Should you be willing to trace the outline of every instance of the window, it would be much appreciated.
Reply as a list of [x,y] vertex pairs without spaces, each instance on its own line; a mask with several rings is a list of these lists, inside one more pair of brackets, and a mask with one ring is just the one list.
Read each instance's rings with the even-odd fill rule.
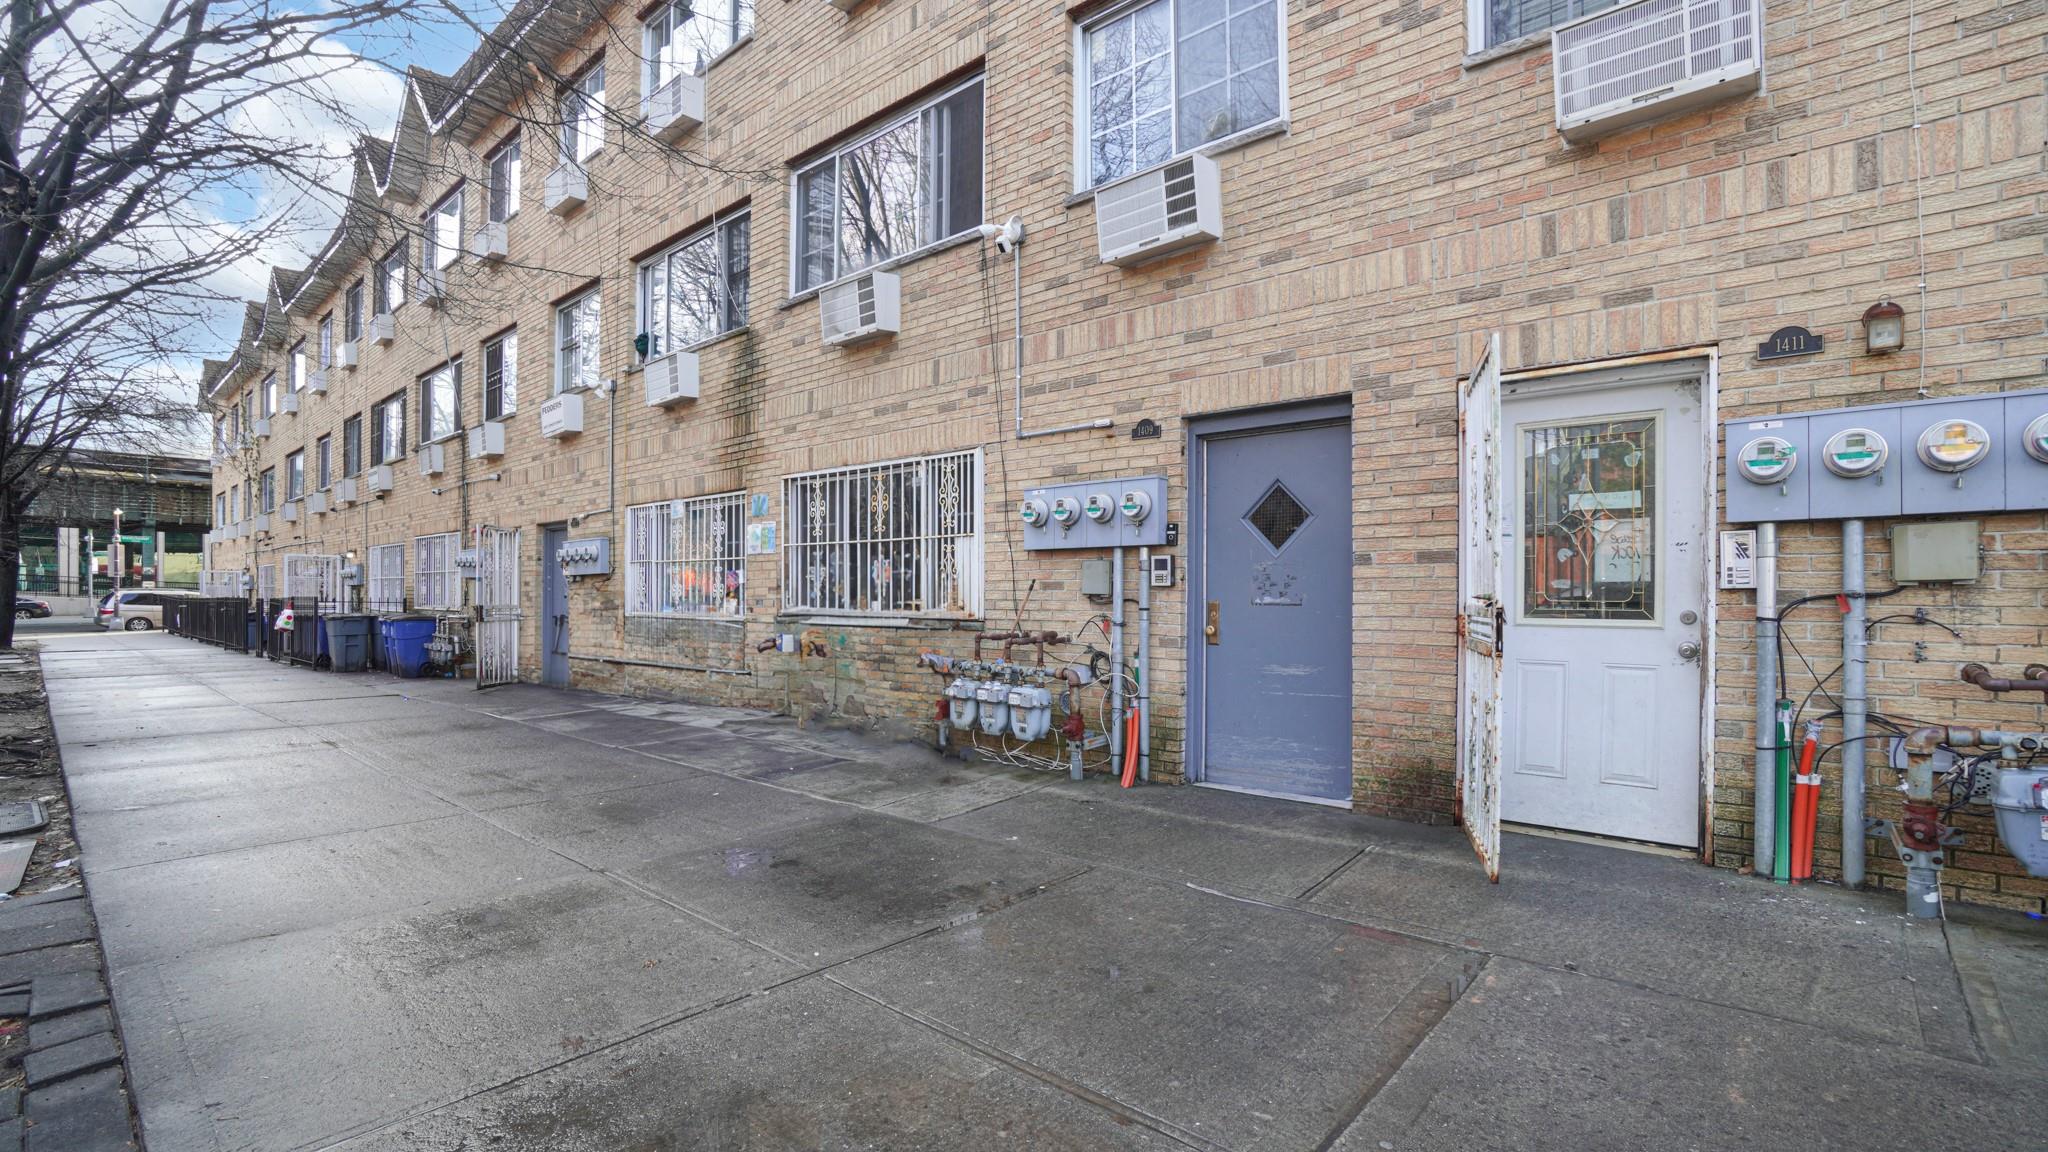
[[700,343],[745,325],[748,289],[749,215],[743,212],[720,221],[642,264],[639,273],[639,309],[649,358]]
[[318,366],[323,372],[333,364],[334,344],[333,317],[331,311],[320,319],[318,331]]
[[457,534],[445,533],[415,538],[413,591],[414,607],[420,609],[452,609],[461,607],[461,584],[455,567]]
[[806,291],[977,227],[982,217],[983,139],[982,80],[978,77],[901,119],[799,171],[794,178],[796,233],[793,257],[793,291]]
[[359,341],[362,336],[362,311],[364,296],[364,282],[359,279],[350,285],[346,292],[344,304],[344,339],[349,342]]
[[332,483],[331,454],[331,436],[323,435],[317,439],[315,448],[316,470],[316,480],[318,489],[324,491],[330,488]]
[[1154,0],[1084,26],[1079,115],[1086,128],[1079,137],[1089,187],[1143,170],[1216,141],[1283,120],[1282,6],[1269,0]]
[[581,164],[602,147],[604,132],[605,98],[604,64],[600,60],[573,82],[560,98],[560,158],[564,163]]
[[1551,28],[1615,6],[1618,0],[1467,0],[1468,52],[1479,52],[1514,40],[1544,32]]
[[424,271],[433,272],[444,270],[460,256],[462,249],[461,231],[463,196],[459,188],[434,206],[423,222],[422,267]]
[[343,475],[348,478],[360,475],[362,468],[362,418],[358,415],[350,415],[344,422],[342,434],[342,457]]
[[306,383],[307,363],[304,339],[292,343],[288,356],[288,382],[289,390],[295,393],[304,390]]
[[234,485],[228,491],[230,523],[237,522],[242,518],[242,485]]
[[266,514],[274,512],[277,499],[276,468],[265,468],[260,475],[261,511]]
[[266,418],[275,415],[278,410],[279,397],[277,381],[275,373],[265,375],[261,391],[262,416]]
[[569,390],[591,388],[598,384],[599,293],[593,290],[573,300],[558,306],[556,312],[556,331],[557,347],[554,392],[558,394]]
[[368,611],[376,613],[393,613],[404,611],[404,544],[373,545],[369,550],[369,564],[366,593]]
[[285,500],[291,501],[300,499],[304,493],[305,472],[304,467],[304,451],[302,449],[288,454],[285,460]]
[[216,493],[214,500],[213,525],[218,527],[228,523],[228,493]]
[[980,611],[981,547],[978,522],[981,499],[981,458],[979,450],[794,476],[784,479],[784,506],[788,523],[785,556],[785,605],[789,610],[882,615],[939,614],[971,617]]
[[432,443],[452,435],[459,429],[461,362],[458,358],[421,377],[419,383],[419,407],[422,444]]
[[744,601],[744,493],[735,493],[695,499],[668,501],[628,508],[627,522],[626,612],[630,615],[742,614]]
[[495,150],[486,160],[487,174],[487,219],[493,223],[501,223],[509,219],[519,211],[521,168],[521,141],[516,137]]
[[244,406],[238,403],[232,407],[229,412],[228,438],[224,447],[239,445],[243,437],[242,411]]
[[682,75],[702,75],[709,65],[752,33],[754,0],[700,0],[695,4],[683,3],[665,4],[643,24],[643,92],[652,93]]
[[391,314],[404,303],[406,295],[405,277],[407,253],[406,242],[402,241],[377,264],[375,280],[375,303],[377,315]]
[[515,330],[506,332],[495,339],[485,343],[483,350],[484,380],[483,412],[485,420],[498,420],[516,411],[517,386],[516,382],[517,334]]
[[373,405],[371,411],[371,462],[381,465],[401,458],[404,454],[405,434],[405,395],[400,391]]

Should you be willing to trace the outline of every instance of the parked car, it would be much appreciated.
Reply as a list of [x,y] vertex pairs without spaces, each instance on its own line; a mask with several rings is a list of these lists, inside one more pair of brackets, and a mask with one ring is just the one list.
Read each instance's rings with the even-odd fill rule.
[[48,601],[16,595],[14,609],[16,617],[20,619],[45,618],[52,616],[52,609]]
[[[95,620],[100,627],[112,629],[117,626],[125,630],[140,631],[163,627],[163,608],[166,602],[175,598],[193,598],[199,596],[198,592],[176,589],[137,589],[111,593],[101,599]],[[115,601],[116,594],[120,600],[117,615]]]

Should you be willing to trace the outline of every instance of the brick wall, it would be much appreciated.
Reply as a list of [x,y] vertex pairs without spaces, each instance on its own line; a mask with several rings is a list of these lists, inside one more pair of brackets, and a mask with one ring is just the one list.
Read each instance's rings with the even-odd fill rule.
[[[1553,131],[1548,50],[1538,47],[1467,67],[1458,5],[1297,3],[1288,7],[1289,130],[1223,152],[1225,240],[1134,271],[1097,263],[1092,202],[1074,191],[1071,6],[880,0],[846,18],[825,4],[761,4],[755,36],[706,77],[707,123],[671,158],[610,128],[586,208],[562,221],[540,208],[540,181],[554,154],[545,110],[526,126],[525,208],[512,223],[507,266],[457,265],[449,308],[400,310],[398,339],[297,417],[278,417],[270,461],[460,350],[466,354],[465,421],[478,419],[478,341],[510,322],[521,329],[520,404],[503,462],[467,462],[467,498],[401,463],[392,496],[260,543],[264,550],[342,550],[480,523],[534,526],[592,512],[576,533],[620,531],[607,507],[738,489],[775,495],[789,472],[982,446],[986,454],[986,619],[1035,627],[1073,628],[1095,610],[1078,592],[1077,557],[1009,552],[1012,502],[1024,487],[1066,479],[1163,472],[1184,515],[1186,416],[1320,397],[1351,396],[1354,425],[1354,759],[1359,809],[1439,822],[1451,814],[1458,525],[1456,385],[1490,332],[1501,332],[1509,370],[1683,349],[1717,352],[1722,417],[2039,385],[2048,348],[2048,176],[2043,169],[2048,16],[2034,3],[1916,5],[1920,122],[1917,174],[1902,3],[1769,4],[1766,91],[1572,149]],[[979,64],[987,73],[987,217],[1024,216],[1027,422],[1036,427],[1110,417],[1112,430],[1010,441],[1010,268],[979,242],[942,249],[905,265],[902,334],[860,350],[820,347],[815,301],[788,301],[788,163]],[[747,669],[749,676],[575,661],[577,683],[756,704],[911,730],[929,717],[938,680],[914,666],[920,649],[965,656],[972,640],[964,628],[827,628],[829,657],[754,654],[754,642],[783,629],[777,560],[753,558],[741,628],[661,630],[622,617],[622,578],[579,582],[571,592],[572,650],[582,656]],[[1878,711],[2048,727],[2039,706],[1985,703],[1946,679],[1966,652],[2010,667],[2043,647],[2042,518],[1987,520],[1988,579],[1920,598],[1972,640],[1966,649],[1886,625],[1872,654]],[[644,407],[631,363],[633,258],[743,202],[754,212],[750,328],[703,350],[704,398],[670,412]],[[616,379],[616,500],[608,488],[608,401],[586,399],[586,432],[560,444],[539,438],[533,416],[548,387],[548,304],[593,281],[604,290],[604,374]],[[1747,846],[1749,598],[1729,592],[1719,601],[1710,850],[1717,863],[1740,866]],[[1187,616],[1179,587],[1154,596],[1156,770],[1170,779],[1180,766]],[[1949,876],[1973,898],[2039,904],[2043,895],[1976,834]],[[613,109],[637,109],[634,31],[622,23],[556,62],[565,74],[603,50]],[[1908,307],[1908,350],[1892,357],[1863,356],[1856,317],[1885,293]],[[1825,334],[1827,354],[1782,365],[1756,363],[1755,344],[1788,322]],[[1832,528],[1788,537],[1811,568],[1785,572],[1786,591],[1822,588]],[[436,139],[416,215],[477,160]],[[1816,615],[1795,634],[1802,647],[1827,649],[1829,622]],[[1922,309],[1915,243],[1924,225],[1928,289]],[[1141,416],[1165,426],[1160,440],[1127,439]],[[243,550],[221,545],[215,566],[239,566]],[[1926,638],[1924,663],[1895,653]]]

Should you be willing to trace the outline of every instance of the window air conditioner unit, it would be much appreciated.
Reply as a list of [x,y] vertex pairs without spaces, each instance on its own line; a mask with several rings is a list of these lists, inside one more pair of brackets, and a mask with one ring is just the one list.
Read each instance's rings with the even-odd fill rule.
[[316,515],[325,515],[329,510],[329,494],[324,491],[315,491],[307,495],[306,500],[307,512]]
[[415,279],[415,296],[421,303],[430,308],[438,308],[446,294],[446,273],[443,269],[422,270]]
[[390,464],[381,464],[368,469],[365,474],[365,485],[372,495],[381,495],[391,492],[393,488],[393,470]]
[[308,373],[306,389],[309,393],[324,395],[327,391],[326,374],[324,370],[315,370]]
[[703,122],[703,82],[701,77],[684,73],[670,80],[643,99],[642,114],[646,131],[658,141],[670,145]]
[[678,350],[648,361],[644,367],[647,405],[651,407],[664,407],[686,400],[696,400],[700,394],[699,360],[694,352]]
[[1760,0],[1639,0],[1554,28],[1552,34],[1556,123],[1566,141],[1581,143],[1641,122],[1682,112],[1716,101],[1757,91],[1761,84],[1763,47]]
[[271,525],[271,516],[266,513],[259,513],[252,517],[251,528],[254,533],[266,533],[270,531]]
[[301,403],[299,394],[294,391],[285,391],[280,398],[280,411],[289,414],[296,414],[300,411]]
[[256,417],[251,422],[254,434],[259,439],[267,439],[271,433],[271,419],[267,417]]
[[822,289],[819,299],[823,341],[830,345],[851,346],[900,331],[900,277],[893,273],[876,271],[864,274]]
[[580,392],[567,392],[552,397],[541,405],[539,416],[541,434],[546,438],[557,439],[582,433],[583,427],[583,398]]
[[369,338],[375,343],[381,346],[389,346],[395,338],[395,318],[390,312],[375,314],[369,321],[368,332]]
[[565,215],[584,205],[588,194],[587,173],[580,165],[563,161],[548,172],[544,182],[544,203],[549,212],[558,215]]
[[1095,201],[1100,262],[1129,267],[1220,239],[1222,226],[1219,171],[1213,159],[1197,153],[1096,189]]
[[507,242],[508,230],[506,222],[489,222],[471,234],[470,253],[482,261],[502,261],[507,256],[508,248]]
[[300,520],[299,505],[294,501],[285,501],[280,508],[280,513],[283,521],[289,523],[295,523]]
[[342,342],[338,347],[338,352],[336,362],[341,368],[352,371],[358,366],[360,359],[359,341],[348,340]]
[[337,507],[352,505],[357,501],[357,480],[351,477],[338,480],[335,485],[335,499]]
[[865,0],[827,0],[827,3],[841,11],[849,13],[859,6]]
[[504,453],[505,443],[505,423],[497,421],[486,421],[470,429],[468,433],[468,455],[473,458],[490,459],[501,457]]
[[437,442],[420,446],[418,453],[419,474],[423,477],[431,477],[441,475],[445,470],[445,460],[444,443]]

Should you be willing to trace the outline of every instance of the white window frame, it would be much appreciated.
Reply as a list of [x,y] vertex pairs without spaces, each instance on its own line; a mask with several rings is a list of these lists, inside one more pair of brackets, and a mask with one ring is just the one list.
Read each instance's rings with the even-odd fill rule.
[[348,342],[360,341],[362,334],[366,289],[366,282],[362,279],[356,279],[344,293],[344,339]]
[[276,372],[270,372],[263,379],[259,401],[261,410],[260,415],[267,418],[278,414],[279,393]]
[[1487,0],[1466,0],[1466,51],[1468,55],[1476,55],[1528,44],[1547,43],[1550,31],[1572,21],[1620,6],[1629,0],[1610,0],[1597,6],[1586,6],[1552,23],[1531,31],[1488,44]]
[[331,488],[332,480],[332,434],[319,436],[315,442],[315,470],[318,490],[325,491]]
[[[481,382],[481,410],[485,420],[503,420],[517,412],[518,328],[507,330],[483,343]],[[496,379],[497,408],[494,413],[491,409],[494,374]],[[492,368],[493,353],[497,354],[499,365],[495,373]]]
[[558,137],[559,161],[580,167],[604,147],[606,112],[605,61],[599,58],[573,80],[559,96],[557,108],[560,125]]
[[414,570],[412,584],[414,608],[424,610],[456,610],[462,607],[463,596],[462,583],[456,561],[460,534],[450,532],[418,536],[413,539]]
[[277,484],[276,467],[272,466],[263,470],[258,476],[258,486],[261,499],[261,509],[264,514],[274,513],[276,509],[278,488]]
[[[554,368],[552,394],[556,395],[593,388],[600,382],[602,370],[601,354],[602,308],[600,289],[593,288],[557,305],[554,311],[553,331],[554,341]],[[574,326],[581,323],[577,315],[587,302],[592,308],[591,329],[587,335],[593,346],[590,377],[587,381],[577,376],[572,358],[579,357],[584,345],[583,335]],[[565,329],[565,319],[573,325]]]
[[[1176,0],[1135,0],[1112,7],[1075,23],[1072,40],[1075,77],[1073,115],[1075,192],[1085,193],[1107,182],[1150,171],[1192,153],[1213,154],[1226,151],[1253,137],[1288,129],[1291,122],[1291,105],[1288,79],[1289,51],[1286,0],[1274,0],[1277,29],[1277,118],[1255,125],[1243,127],[1213,141],[1184,148],[1178,146],[1178,94],[1175,74],[1178,39]],[[1091,141],[1089,32],[1143,9],[1153,3],[1167,3],[1169,16],[1168,82],[1171,99],[1169,118],[1173,123],[1175,146],[1172,157],[1099,182],[1093,178]],[[1467,0],[1468,4],[1481,4],[1485,0]]]
[[682,500],[664,501],[628,507],[626,523],[626,616],[670,616],[743,615],[745,611],[745,573],[746,493],[735,492]]
[[520,207],[520,184],[523,168],[520,137],[516,135],[501,144],[485,158],[486,179],[485,216],[488,223],[504,223],[517,214]]
[[288,390],[295,393],[304,391],[307,380],[307,363],[305,341],[302,337],[293,343],[289,349],[287,361],[287,378]]
[[[424,446],[448,439],[458,434],[462,430],[461,404],[462,357],[457,357],[431,370],[419,378],[419,419],[421,442]],[[448,410],[451,421],[451,427],[440,428],[435,420],[435,396],[444,386],[448,392]]]
[[423,250],[421,263],[423,272],[443,271],[459,259],[463,251],[462,234],[464,188],[458,186],[427,213],[422,222]]
[[318,329],[319,338],[318,343],[319,352],[318,366],[323,372],[333,364],[334,339],[333,341],[334,330],[333,315],[331,311],[321,318]]
[[285,461],[284,497],[287,502],[299,500],[303,497],[305,490],[305,456],[303,448],[287,454]]
[[[904,264],[974,231],[982,221],[977,220],[958,231],[939,236],[925,237],[909,250],[852,270],[840,266],[839,237],[843,186],[837,167],[842,158],[911,121],[920,122],[921,148],[930,144],[922,125],[923,114],[968,88],[979,85],[982,93],[981,180],[983,212],[986,216],[988,189],[988,147],[987,74],[979,72],[923,100],[870,131],[833,145],[822,155],[792,170],[788,190],[789,228],[787,281],[792,298],[811,294],[862,273]],[[812,285],[800,283],[803,257],[801,234],[805,224],[802,212],[801,190],[805,177],[829,165],[834,167],[832,244],[833,266],[831,273]],[[937,229],[931,218],[928,186],[920,179],[919,228]],[[920,152],[921,169],[927,158]]]
[[[715,20],[691,10],[692,4],[675,2],[664,4],[642,22],[642,92],[650,95],[682,75],[701,75],[751,37],[754,17],[754,0],[699,0],[706,8],[715,5],[724,9],[723,18]],[[677,47],[680,34],[689,21],[700,19],[731,29],[731,39],[718,51],[685,64]],[[666,35],[666,42],[657,48],[656,39]]]
[[[980,617],[983,597],[983,454],[977,449],[784,476],[785,535],[783,541],[784,612],[812,616],[837,617],[974,619]],[[873,517],[877,505],[856,495],[856,487],[912,473],[922,476],[921,486],[935,497],[923,500],[914,525],[904,524],[896,510],[884,511],[882,522],[861,533],[848,531],[851,515]],[[915,565],[916,587],[903,599],[852,588],[833,590],[829,582],[859,572],[872,580],[878,563],[888,563],[891,581],[899,558]],[[941,492],[949,466],[964,484],[952,494],[953,528],[965,517],[969,531],[946,531]],[[945,543],[951,542],[953,600],[938,607],[930,606],[944,570]],[[840,530],[835,537],[826,529],[836,510]]]
[[405,555],[407,546],[403,543],[372,545],[368,551],[368,573],[366,581],[366,609],[371,612],[390,613],[405,611]]
[[[379,458],[369,460],[372,466],[391,463],[403,458],[408,447],[405,442],[406,421],[405,404],[406,390],[402,389],[371,405],[372,429],[370,433],[370,445],[372,449],[381,448],[382,452],[372,451],[371,455]],[[396,430],[389,426],[389,413],[396,410]]]
[[377,306],[376,315],[393,315],[406,301],[405,275],[408,262],[408,245],[402,240],[376,262]]
[[[750,301],[753,233],[750,209],[743,208],[722,216],[640,263],[636,271],[636,331],[648,337],[646,360],[679,350],[688,350],[706,345],[747,326]],[[719,328],[702,338],[685,344],[669,346],[659,343],[672,327],[672,317],[665,318],[658,332],[654,322],[653,288],[655,273],[660,272],[664,295],[673,296],[672,284],[675,276],[674,257],[697,244],[709,242],[715,251],[717,270],[713,287],[719,314]],[[748,252],[746,268],[742,270],[748,281],[734,310],[732,270],[728,265],[731,246],[729,229],[745,228]]]

